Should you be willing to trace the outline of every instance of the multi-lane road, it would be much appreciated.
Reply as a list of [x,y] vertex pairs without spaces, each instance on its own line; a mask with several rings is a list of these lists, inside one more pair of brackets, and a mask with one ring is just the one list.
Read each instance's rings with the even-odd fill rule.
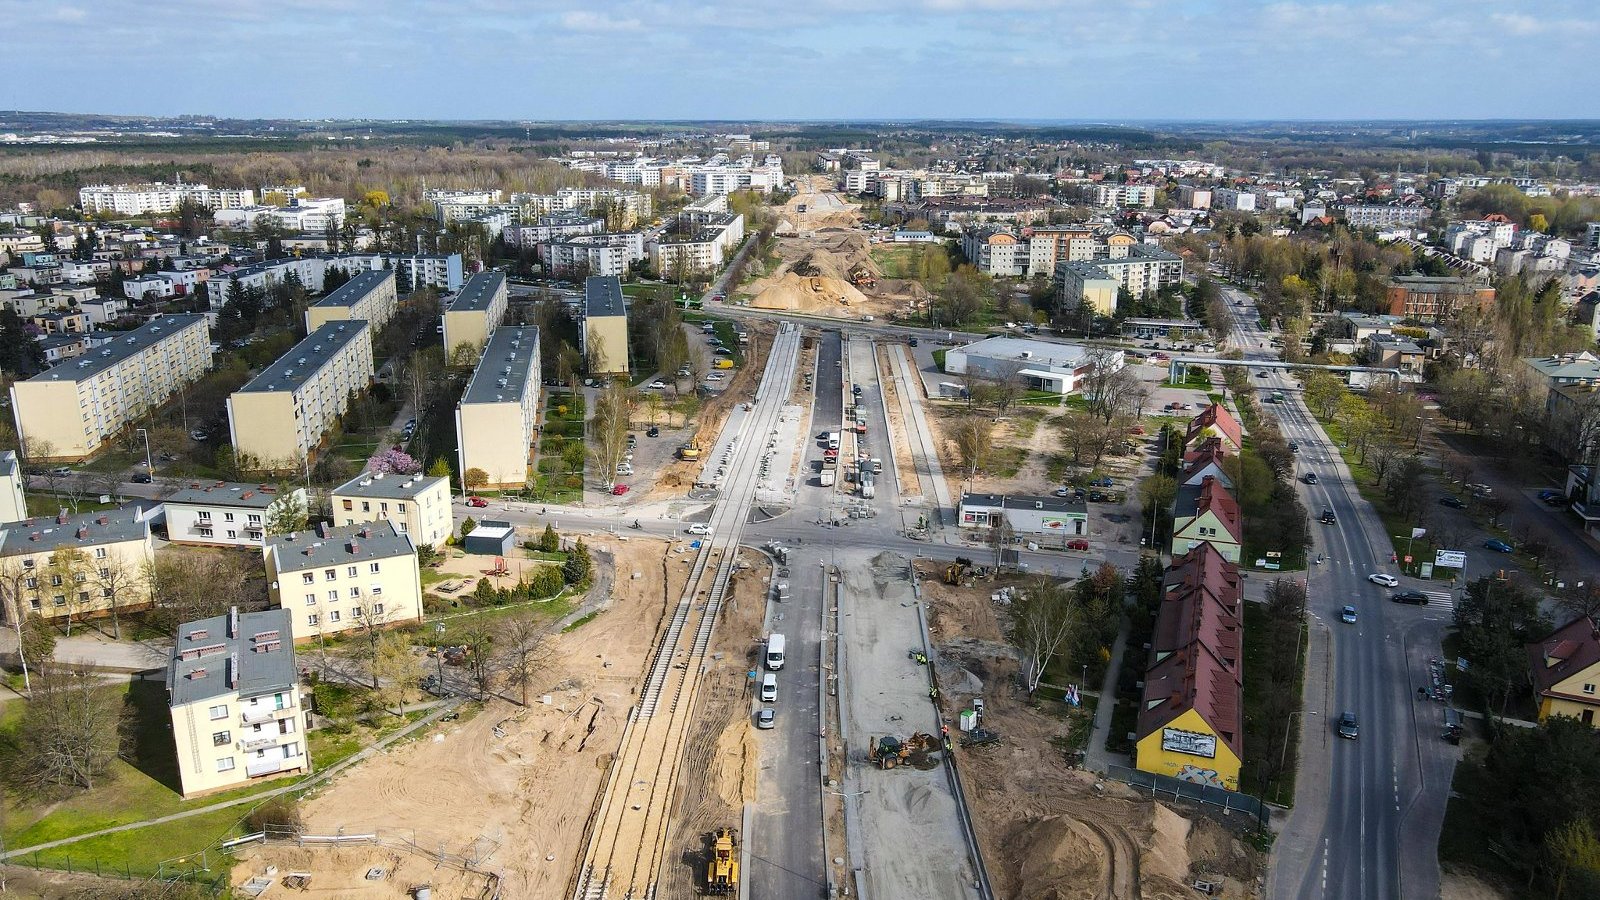
[[[1267,893],[1273,898],[1346,898],[1364,900],[1436,896],[1440,885],[1436,849],[1456,750],[1441,740],[1442,706],[1416,700],[1415,687],[1426,682],[1428,657],[1436,654],[1452,610],[1446,593],[1423,607],[1390,603],[1391,590],[1369,582],[1367,576],[1379,572],[1400,575],[1391,560],[1392,543],[1372,506],[1362,499],[1338,452],[1302,403],[1297,384],[1282,371],[1265,369],[1266,377],[1252,377],[1260,394],[1283,390],[1285,401],[1261,407],[1278,418],[1285,437],[1300,444],[1297,476],[1316,471],[1318,484],[1297,484],[1313,520],[1315,553],[1326,561],[1311,565],[1308,583],[1310,630],[1306,703],[1298,722],[1301,733],[1301,757],[1294,809],[1278,840]],[[1236,320],[1232,342],[1248,359],[1277,360],[1278,354],[1258,322],[1254,305],[1243,293],[1228,288],[1225,293]],[[1358,715],[1359,738],[1339,738],[1335,722],[1345,710]],[[1355,624],[1341,623],[1340,609],[1348,603],[1358,608]],[[1337,523],[1329,526],[1315,521],[1325,507],[1333,510]],[[1436,587],[1401,576],[1401,589]]]

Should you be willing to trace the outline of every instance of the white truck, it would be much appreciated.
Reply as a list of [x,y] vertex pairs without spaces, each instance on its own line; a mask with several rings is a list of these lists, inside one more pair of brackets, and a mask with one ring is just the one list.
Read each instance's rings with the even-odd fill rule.
[[841,437],[839,432],[828,432],[826,436],[827,449],[838,450],[840,447],[840,443]]
[[869,472],[861,471],[857,473],[861,496],[865,499],[873,499],[875,496],[875,489],[873,475]]
[[785,661],[786,637],[780,633],[772,633],[767,640],[765,656],[765,663],[768,669],[774,671],[782,669]]
[[819,478],[819,485],[825,487],[833,486],[836,482],[836,469],[830,468],[823,468],[820,473]]

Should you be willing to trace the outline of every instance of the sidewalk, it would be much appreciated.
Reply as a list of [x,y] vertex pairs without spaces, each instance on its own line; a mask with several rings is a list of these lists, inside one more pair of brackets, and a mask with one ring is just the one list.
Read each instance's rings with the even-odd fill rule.
[[[53,658],[59,663],[82,663],[98,669],[123,672],[135,672],[167,667],[170,645],[164,642],[151,642],[115,641],[95,630],[94,625],[79,625],[71,637],[57,637]],[[0,653],[13,654],[18,650],[16,631],[10,628],[0,628]]]
[[1111,655],[1107,670],[1099,695],[1084,761],[1085,767],[1093,771],[1103,773],[1112,765],[1131,766],[1132,762],[1126,755],[1105,750],[1117,693],[1117,681],[1126,647],[1127,629],[1125,624],[1119,631],[1111,649]]

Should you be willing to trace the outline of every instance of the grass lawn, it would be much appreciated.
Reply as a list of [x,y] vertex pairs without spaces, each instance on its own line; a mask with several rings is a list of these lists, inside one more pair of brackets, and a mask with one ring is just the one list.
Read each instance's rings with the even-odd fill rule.
[[1212,382],[1208,373],[1204,368],[1196,366],[1187,366],[1186,375],[1180,386],[1199,388],[1209,390],[1212,386]]
[[914,270],[920,255],[920,248],[911,246],[890,246],[876,245],[869,250],[869,254],[880,270],[885,278],[905,279],[918,277]]
[[[469,629],[493,623],[498,620],[534,613],[541,619],[550,620],[559,619],[571,612],[577,599],[570,593],[564,593],[553,598],[520,604],[511,604],[461,612],[457,611],[436,618],[430,617],[427,623],[427,642],[442,645],[458,644],[463,642],[465,634]],[[434,631],[435,625],[443,625],[443,632]]]
[[[1260,784],[1258,770],[1251,765],[1248,755],[1240,776],[1240,791],[1269,802],[1287,806],[1293,806],[1298,760],[1299,723],[1292,713],[1288,723],[1280,719],[1267,719],[1261,710],[1266,696],[1264,679],[1246,677],[1244,685],[1243,709],[1245,746],[1264,747],[1282,740],[1287,729],[1287,746],[1278,744],[1279,757],[1285,760],[1284,769],[1270,784]],[[1243,671],[1261,671],[1266,665],[1267,610],[1261,603],[1244,602]],[[1304,673],[1303,665],[1297,672],[1291,689],[1295,711],[1300,711]],[[1302,622],[1301,631],[1303,640],[1305,627]]]
[[945,359],[948,351],[944,349],[934,349],[931,354],[937,369],[941,372],[945,372]]
[[1028,452],[1024,447],[1004,446],[1006,447],[991,447],[989,457],[982,469],[992,477],[1003,478],[1011,478],[1016,476],[1027,460]]
[[[241,805],[169,822],[93,838],[19,858],[16,863],[83,872],[103,871],[108,875],[119,873],[154,874],[161,868],[160,864],[199,854],[220,840],[243,835],[242,821],[251,807]],[[205,868],[221,876],[232,864],[230,855],[213,850],[205,855]],[[166,869],[187,870],[189,865],[175,862]],[[196,859],[191,862],[198,869],[200,861]]]
[[[55,516],[63,507],[71,511],[74,507],[67,497],[30,491],[25,497],[28,513],[34,516]],[[80,500],[76,508],[79,513],[84,513],[117,509],[121,505],[115,502],[102,504],[92,499]]]
[[143,464],[144,456],[142,449],[137,453],[130,451],[118,449],[112,449],[77,467],[84,471],[102,473],[116,473],[125,471],[133,467],[136,463]]

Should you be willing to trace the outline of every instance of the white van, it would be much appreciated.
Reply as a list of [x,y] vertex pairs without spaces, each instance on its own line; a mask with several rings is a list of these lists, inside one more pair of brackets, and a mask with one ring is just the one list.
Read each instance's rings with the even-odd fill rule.
[[785,661],[786,638],[782,633],[774,633],[768,637],[765,658],[765,662],[768,669],[775,671],[782,669]]
[[776,675],[769,672],[763,676],[760,691],[760,698],[762,702],[775,702],[777,698],[777,682]]

